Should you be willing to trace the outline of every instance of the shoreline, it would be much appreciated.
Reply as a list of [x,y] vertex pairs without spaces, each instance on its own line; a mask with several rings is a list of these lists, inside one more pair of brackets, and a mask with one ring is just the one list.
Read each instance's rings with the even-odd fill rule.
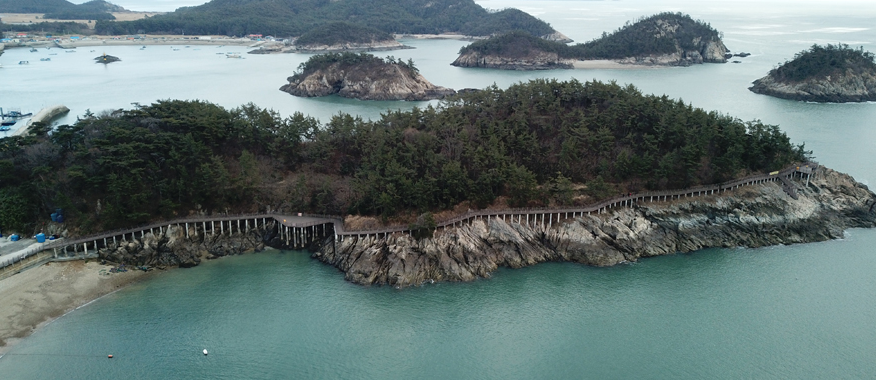
[[585,70],[590,69],[605,69],[628,70],[651,69],[667,68],[672,66],[662,65],[649,65],[627,64],[622,63],[612,60],[577,60],[572,62],[573,69],[581,69]]
[[139,39],[114,39],[113,37],[99,36],[92,36],[77,40],[73,40],[62,38],[59,43],[52,40],[43,40],[21,43],[15,46],[7,44],[6,49],[21,48],[40,48],[47,47],[61,49],[73,49],[79,47],[108,46],[146,46],[155,45],[159,46],[174,45],[184,46],[188,45],[211,46],[237,46],[256,47],[266,45],[280,44],[282,43],[271,41],[256,41],[245,38],[233,38],[222,36],[210,36],[212,39],[203,39],[178,35],[147,35],[143,38]]
[[147,280],[164,271],[144,272],[137,270],[119,273],[101,274],[101,272],[108,273],[112,265],[103,265],[98,262],[77,260],[66,262],[51,262],[22,272],[0,281],[0,304],[8,305],[0,310],[0,357],[6,354],[18,343],[39,329],[68,314],[97,300],[133,284]]

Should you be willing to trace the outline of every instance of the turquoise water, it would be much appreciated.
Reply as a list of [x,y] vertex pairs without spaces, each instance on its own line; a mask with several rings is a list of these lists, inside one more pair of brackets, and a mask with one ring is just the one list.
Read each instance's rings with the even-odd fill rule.
[[[851,230],[845,240],[757,249],[718,249],[651,259],[612,268],[594,268],[554,262],[517,270],[500,269],[492,278],[469,283],[444,283],[402,290],[348,284],[339,272],[298,252],[269,252],[210,261],[191,269],[170,271],[96,301],[57,320],[15,346],[0,361],[1,379],[88,378],[342,378],[371,379],[394,378],[869,378],[876,374],[876,276],[876,230]],[[723,31],[729,49],[754,53],[739,64],[707,65],[686,68],[518,72],[449,67],[463,41],[405,40],[416,49],[383,53],[415,61],[423,74],[435,84],[455,88],[507,85],[537,77],[634,83],[643,93],[665,94],[709,110],[780,125],[795,143],[806,143],[820,162],[872,185],[876,179],[876,104],[810,104],[771,98],[747,91],[749,83],[812,43],[844,42],[876,52],[876,9],[865,2],[796,2],[790,10],[787,2],[479,1],[487,8],[519,7],[544,19],[577,41],[585,41],[639,16],[666,10],[687,12]],[[138,47],[82,48],[76,53],[57,52],[50,62],[39,62],[39,54],[13,48],[0,57],[0,105],[30,111],[60,102],[73,110],[63,122],[72,122],[87,109],[96,112],[169,98],[205,99],[230,108],[250,101],[288,115],[297,110],[326,120],[341,110],[374,119],[387,109],[406,109],[435,103],[367,102],[331,97],[302,100],[276,90],[307,56],[290,54],[229,59],[215,52],[246,51],[241,48],[149,47],[141,52]],[[124,60],[107,66],[91,64],[91,58],[105,51]],[[32,61],[26,68],[15,65],[22,58]]]
[[342,274],[309,258],[304,252],[269,252],[211,261],[192,269],[167,272],[149,281],[112,294],[41,329],[0,360],[0,378],[40,379],[49,374],[65,374],[64,378],[179,378],[204,379],[277,378],[475,378],[866,378],[876,372],[876,329],[869,328],[876,317],[876,259],[866,247],[876,236],[876,230],[853,230],[845,240],[786,247],[714,250],[649,259],[637,264],[602,269],[556,262],[518,270],[499,270],[492,279],[463,284],[446,283],[402,290],[385,287],[362,287],[343,282]]

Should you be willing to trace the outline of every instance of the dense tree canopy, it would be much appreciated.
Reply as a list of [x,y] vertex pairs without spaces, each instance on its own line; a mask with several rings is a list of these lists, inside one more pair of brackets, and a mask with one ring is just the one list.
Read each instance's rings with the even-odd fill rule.
[[95,26],[99,34],[165,33],[178,34],[210,34],[231,35],[262,34],[278,36],[300,36],[318,26],[332,22],[340,21],[371,27],[387,33],[443,33],[452,32],[473,35],[487,35],[521,29],[540,36],[555,32],[549,25],[522,11],[511,9],[490,13],[471,0],[342,0],[333,1],[312,0],[214,0],[203,5],[181,8],[171,13],[134,21],[118,22],[100,22]]
[[49,34],[89,34],[92,32],[85,23],[71,22],[41,22],[25,25],[0,23],[0,32],[14,31],[19,32],[43,32]]
[[793,60],[789,61],[770,71],[770,76],[779,81],[786,82],[798,82],[810,79],[820,79],[831,75],[844,74],[849,70],[856,74],[867,72],[876,75],[876,62],[874,62],[874,54],[863,50],[863,47],[853,49],[844,44],[822,46],[815,44],[808,49],[796,54]]
[[312,56],[306,61],[301,63],[298,67],[296,71],[290,79],[292,81],[301,80],[316,71],[325,69],[335,64],[342,66],[338,69],[344,71],[352,69],[364,75],[371,73],[379,72],[379,67],[386,65],[398,65],[405,69],[410,70],[414,75],[419,71],[412,60],[404,61],[401,58],[397,59],[393,57],[380,58],[367,53],[360,53],[345,52],[341,53],[334,53],[320,54]]
[[65,0],[0,0],[0,12],[7,13],[43,13],[45,19],[76,20],[113,20],[116,18],[109,12],[120,11],[124,11],[124,8],[108,3],[102,0],[94,0],[81,4],[74,4]]
[[616,59],[635,56],[658,54],[668,54],[676,52],[679,47],[684,50],[698,50],[697,41],[717,40],[720,34],[708,24],[681,13],[664,12],[640,19],[633,23],[628,23],[612,33],[605,33],[599,38],[573,47],[576,56],[587,59]]
[[251,212],[265,209],[392,216],[397,214],[444,210],[469,201],[472,208],[502,202],[512,206],[526,206],[586,203],[621,192],[676,188],[720,182],[753,172],[775,170],[804,157],[803,146],[793,146],[777,127],[708,112],[663,96],[643,95],[632,86],[623,87],[613,83],[537,80],[501,89],[494,87],[450,98],[433,107],[385,113],[379,120],[371,121],[340,113],[324,124],[298,113],[284,119],[274,112],[249,105],[230,110],[200,101],[165,101],[97,116],[88,114],[77,123],[51,129],[39,124],[26,136],[0,138],[0,229],[36,227],[57,207],[66,209],[69,221],[84,231],[143,223],[150,220],[188,214],[191,210]]
[[524,31],[514,31],[475,42],[460,49],[460,55],[472,51],[487,55],[496,55],[511,58],[522,58],[538,52],[546,52],[557,53],[561,58],[580,59],[620,59],[630,57],[676,53],[678,48],[686,50],[700,50],[695,42],[717,39],[719,33],[703,22],[693,20],[687,15],[679,13],[661,13],[648,17],[639,19],[634,23],[629,23],[611,34],[605,33],[600,37],[591,41],[570,46],[564,43],[544,40]]
[[334,22],[319,26],[301,35],[296,41],[296,45],[300,46],[319,45],[335,45],[347,43],[367,43],[385,41],[394,41],[393,36],[388,33],[370,27],[344,22]]

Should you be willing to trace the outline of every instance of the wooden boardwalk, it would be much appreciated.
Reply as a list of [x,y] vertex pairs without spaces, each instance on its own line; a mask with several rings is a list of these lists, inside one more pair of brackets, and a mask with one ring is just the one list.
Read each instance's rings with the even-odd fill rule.
[[[147,234],[164,233],[174,227],[184,230],[186,237],[196,233],[207,235],[245,233],[255,229],[276,229],[276,234],[289,248],[303,248],[317,241],[333,237],[335,242],[351,237],[361,239],[386,237],[398,233],[411,234],[409,226],[390,226],[379,229],[365,230],[346,230],[341,216],[302,214],[291,215],[267,213],[259,214],[204,216],[178,219],[125,229],[110,231],[69,239],[56,240],[43,244],[41,248],[28,253],[17,261],[43,251],[52,250],[55,256],[72,251],[75,256],[85,257],[95,253],[101,248],[114,247],[125,241],[145,238]],[[437,228],[444,230],[464,225],[478,219],[484,220],[501,219],[506,222],[549,227],[562,220],[594,214],[601,214],[620,207],[629,207],[637,203],[668,201],[701,196],[716,195],[742,187],[777,181],[782,182],[784,191],[797,200],[796,190],[797,186],[788,179],[797,176],[805,177],[807,183],[818,163],[805,163],[794,165],[777,172],[750,176],[720,184],[668,191],[646,192],[617,197],[586,206],[563,208],[541,208],[469,211],[465,214],[437,222]]]

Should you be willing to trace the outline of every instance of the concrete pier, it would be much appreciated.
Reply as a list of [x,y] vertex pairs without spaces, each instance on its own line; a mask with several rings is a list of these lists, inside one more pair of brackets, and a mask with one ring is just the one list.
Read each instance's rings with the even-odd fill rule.
[[34,123],[38,122],[42,122],[49,123],[54,119],[69,112],[69,108],[63,105],[55,105],[43,109],[36,113],[26,124],[23,129],[26,130]]

